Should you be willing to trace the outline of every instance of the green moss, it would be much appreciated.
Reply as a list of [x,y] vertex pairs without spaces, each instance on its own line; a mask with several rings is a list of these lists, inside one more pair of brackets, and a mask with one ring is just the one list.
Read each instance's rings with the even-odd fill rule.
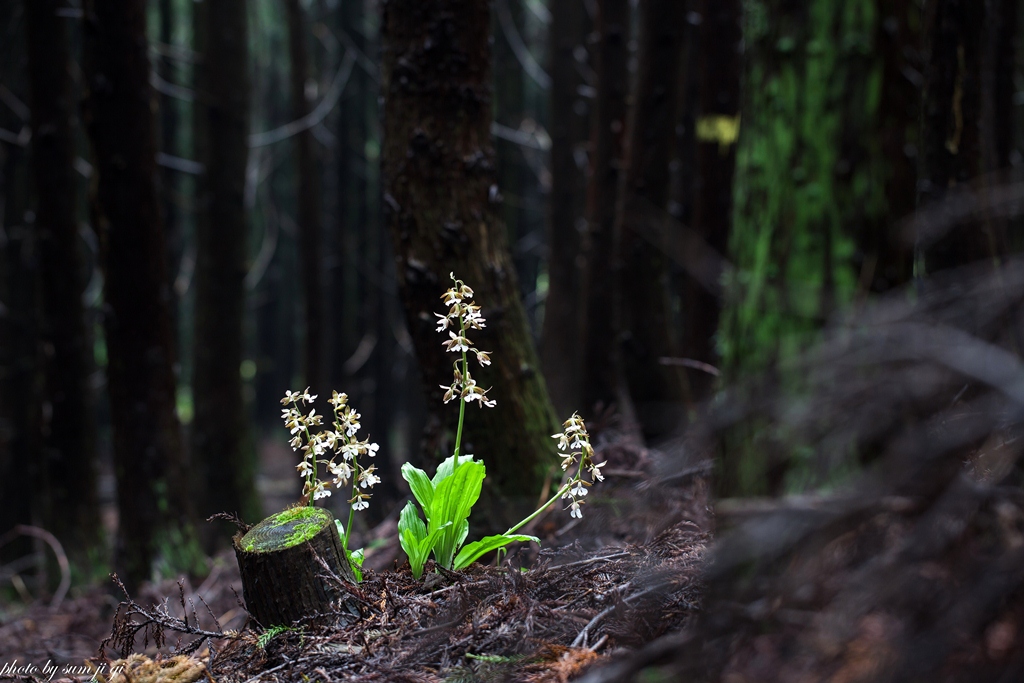
[[296,546],[313,538],[326,526],[333,522],[333,517],[327,510],[308,506],[290,508],[265,519],[244,535],[238,544],[247,552],[270,552]]

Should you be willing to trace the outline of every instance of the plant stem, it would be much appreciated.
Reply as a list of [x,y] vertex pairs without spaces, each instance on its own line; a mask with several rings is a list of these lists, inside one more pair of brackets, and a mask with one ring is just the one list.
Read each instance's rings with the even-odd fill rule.
[[[463,431],[464,417],[466,401],[460,394],[458,401],[460,406],[459,417],[454,454],[457,459],[461,452],[461,443]],[[461,350],[463,387],[468,376],[468,363],[466,350]],[[460,336],[465,337],[465,322],[460,314]]]
[[[345,528],[345,532],[343,540],[343,548],[346,552],[346,560],[347,556],[348,540],[354,517],[354,509],[351,502],[350,507],[348,521]],[[353,480],[353,498],[355,498],[357,493],[356,479]]]
[[565,493],[576,480],[576,478],[572,478],[565,484],[543,505],[530,515],[517,524],[506,531],[504,535],[508,535],[513,533],[524,526],[535,518],[550,506]]

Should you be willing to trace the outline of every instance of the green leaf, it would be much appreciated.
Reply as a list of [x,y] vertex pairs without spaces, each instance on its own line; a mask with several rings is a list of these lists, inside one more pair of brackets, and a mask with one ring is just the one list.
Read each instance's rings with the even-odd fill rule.
[[362,582],[363,576],[361,568],[363,564],[365,557],[363,548],[352,551],[346,550],[349,563],[357,582]]
[[414,578],[419,579],[422,575],[424,565],[429,554],[438,540],[439,535],[452,525],[450,521],[434,529],[428,534],[424,523],[419,516],[416,506],[412,501],[408,501],[400,516],[398,525],[400,545],[408,556]]
[[418,579],[422,575],[423,565],[430,548],[421,551],[421,546],[427,535],[426,526],[420,518],[415,505],[412,501],[408,501],[401,513],[398,525],[400,545],[408,556],[414,577]]
[[409,484],[413,494],[423,510],[429,521],[430,508],[434,497],[434,485],[423,470],[415,467],[409,463],[405,463],[401,469],[402,476]]
[[541,543],[537,537],[526,535],[503,535],[489,536],[464,546],[455,559],[453,568],[457,570],[465,568],[487,553],[505,546],[513,542],[531,542]]
[[[432,480],[435,491],[440,482],[453,474],[456,466],[455,460],[456,456],[453,455],[445,459],[438,467]],[[458,463],[461,464],[467,462],[472,461],[473,455],[466,455],[458,456]]]
[[482,462],[472,461],[469,456],[460,457],[451,475],[444,478],[435,488],[435,495],[429,520],[432,527],[448,524],[449,528],[442,533],[434,548],[435,559],[441,566],[450,569],[461,538],[464,540],[463,529],[464,522],[468,534],[468,518],[472,507],[479,497],[487,469]]

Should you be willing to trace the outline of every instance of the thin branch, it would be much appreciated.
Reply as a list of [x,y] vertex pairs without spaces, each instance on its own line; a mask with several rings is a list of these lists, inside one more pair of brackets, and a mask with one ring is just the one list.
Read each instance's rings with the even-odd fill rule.
[[150,77],[150,84],[156,91],[164,95],[187,102],[194,102],[196,98],[195,90],[171,83],[162,78],[155,70],[151,70]]
[[499,23],[508,44],[526,73],[545,91],[551,88],[551,78],[534,58],[519,33],[507,4],[507,0],[499,0],[496,4]]
[[322,121],[333,110],[346,86],[357,58],[352,50],[347,50],[328,92],[318,105],[308,114],[299,119],[265,132],[250,134],[249,143],[250,148],[266,146],[282,141],[311,128]]
[[69,590],[71,578],[69,562],[61,544],[53,534],[41,528],[27,525],[17,525],[10,531],[0,538],[0,546],[5,545],[18,535],[30,536],[41,540],[47,544],[55,554],[61,573],[61,580],[51,600],[50,606],[51,610],[55,610],[59,607]]

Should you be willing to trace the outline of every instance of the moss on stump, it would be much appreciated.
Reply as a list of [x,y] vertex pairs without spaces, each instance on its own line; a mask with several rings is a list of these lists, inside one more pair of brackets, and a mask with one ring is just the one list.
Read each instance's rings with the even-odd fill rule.
[[359,617],[358,602],[348,590],[355,585],[355,579],[344,553],[338,531],[330,512],[322,508],[296,507],[268,517],[250,529],[247,533],[236,535],[234,545],[243,585],[243,595],[248,611],[261,626],[288,625],[300,619],[321,615],[339,618]]

